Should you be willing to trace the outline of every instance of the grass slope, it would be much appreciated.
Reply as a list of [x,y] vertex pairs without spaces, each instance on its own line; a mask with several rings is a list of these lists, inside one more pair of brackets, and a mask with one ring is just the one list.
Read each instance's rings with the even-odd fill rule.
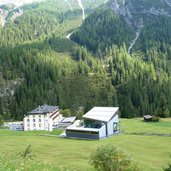
[[131,135],[131,133],[140,133],[144,132],[153,133],[171,133],[171,119],[163,120],[159,123],[146,123],[142,122],[142,119],[122,119],[120,124],[121,128],[124,132],[123,134],[109,138],[104,140],[96,141],[81,140],[71,139],[67,139],[52,137],[39,136],[42,132],[29,132],[24,133],[22,132],[14,132],[2,130],[0,132],[1,141],[0,142],[0,155],[6,154],[11,155],[22,151],[30,144],[32,145],[32,149],[34,154],[36,154],[38,161],[43,163],[47,162],[55,166],[59,166],[79,170],[79,171],[94,170],[89,164],[89,159],[90,155],[98,146],[110,143],[125,150],[131,157],[134,162],[144,171],[162,171],[162,168],[167,166],[169,159],[169,154],[171,154],[171,137],[149,136]]

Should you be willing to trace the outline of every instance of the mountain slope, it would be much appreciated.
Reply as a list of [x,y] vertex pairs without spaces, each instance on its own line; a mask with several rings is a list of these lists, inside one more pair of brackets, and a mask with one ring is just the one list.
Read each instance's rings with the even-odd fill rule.
[[47,10],[51,10],[53,9],[59,12],[64,12],[68,11],[81,10],[83,14],[83,15],[87,15],[90,11],[91,13],[93,9],[97,7],[105,1],[103,0],[84,0],[83,2],[79,0],[36,0],[23,0],[19,1],[17,0],[14,0],[10,1],[1,1],[0,4],[0,25],[2,25],[4,27],[6,23],[10,21],[14,21],[15,19],[16,18],[26,12],[29,11],[34,8],[43,8]]
[[127,0],[123,1],[117,0],[110,0],[89,16],[80,27],[73,34],[71,38],[76,42],[86,47],[95,53],[97,58],[101,59],[105,65],[108,73],[112,81],[112,85],[116,88],[118,101],[121,111],[121,116],[126,117],[141,116],[148,113],[164,117],[169,116],[171,112],[170,104],[171,80],[171,38],[170,40],[171,32],[171,13],[170,0],[164,1],[157,0],[153,1],[143,0]]
[[[127,47],[129,54],[132,49],[139,50],[145,50],[154,44],[159,41],[170,45],[171,43],[169,38],[171,34],[171,5],[170,7],[171,2],[170,0],[162,1],[158,0],[152,1],[144,0],[140,1],[134,0],[127,0],[123,1],[117,0],[111,0],[103,5],[99,11],[91,15],[78,31],[73,36],[73,40],[77,41],[93,50],[96,50],[101,47],[94,47],[90,43],[85,41],[90,39],[98,40],[98,45],[105,43],[107,47],[113,43],[119,45],[125,43]],[[105,28],[101,27],[101,22],[106,25],[110,25],[112,24],[116,27],[119,23],[115,20],[110,18],[110,13],[118,17],[120,22],[124,24],[119,26],[119,30],[120,29],[124,31],[118,32],[115,27],[111,27],[114,29],[111,33],[111,29],[109,26]],[[107,20],[102,17],[105,16],[109,15]],[[118,41],[111,39],[111,37],[115,37]],[[121,43],[119,38],[117,37],[122,38]],[[93,19],[96,18],[96,21]],[[107,35],[105,34],[107,31]]]
[[[93,5],[90,0],[83,1],[82,6],[75,0],[70,1],[71,7],[66,1],[51,0],[40,3],[25,5],[21,7],[24,11],[23,15],[17,18],[13,22],[9,21],[3,28],[0,28],[0,84],[1,88],[0,99],[0,114],[5,118],[23,119],[24,113],[44,103],[54,105],[58,104],[62,108],[69,108],[75,112],[81,107],[87,111],[93,106],[114,106],[119,105],[121,113],[121,117],[137,117],[147,114],[153,114],[164,117],[170,116],[171,110],[171,55],[170,40],[168,36],[170,32],[170,17],[164,15],[144,14],[138,13],[140,7],[144,10],[149,9],[141,4],[148,6],[154,2],[128,0],[124,3],[120,1],[111,1],[104,3],[98,10],[93,13],[94,8],[106,1],[94,1]],[[76,38],[79,43],[91,49],[94,53],[90,52],[86,47],[83,47],[66,38],[66,36],[76,30],[71,37],[72,39]],[[164,3],[166,8],[166,3],[156,0],[156,4]],[[83,13],[89,16],[83,21]],[[124,11],[129,7],[129,13]],[[155,27],[158,23],[160,27]],[[132,9],[138,10],[136,15],[136,11]],[[128,52],[130,47],[130,55]]]
[[[82,11],[77,1],[72,1],[78,4],[71,10],[65,1],[51,0],[45,2],[25,5],[19,8],[24,11],[23,15],[17,18],[13,22],[9,21],[3,28],[0,28],[0,82],[0,114],[5,118],[10,119],[8,118],[22,119],[25,113],[38,105],[45,103],[57,105],[57,104],[64,108],[70,108],[77,111],[79,106],[84,106],[87,110],[96,104],[101,104],[106,105],[114,103],[113,98],[115,94],[114,88],[110,86],[110,80],[107,79],[105,71],[100,62],[95,60],[90,53],[83,49],[79,48],[72,42],[65,38],[67,34],[77,27],[82,23]],[[99,2],[91,5],[90,1],[84,1],[86,8],[85,12],[87,14],[91,12]],[[75,60],[78,56],[78,51],[86,57],[86,61],[79,62]],[[109,99],[104,100],[101,97],[103,93]],[[6,10],[10,10],[13,6],[10,9],[0,6]],[[92,76],[88,76],[90,72]],[[71,88],[73,92],[70,91]]]

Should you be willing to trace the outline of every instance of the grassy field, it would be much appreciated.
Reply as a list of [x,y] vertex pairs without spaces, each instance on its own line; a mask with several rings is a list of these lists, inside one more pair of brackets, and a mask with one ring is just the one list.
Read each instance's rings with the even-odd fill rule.
[[[33,153],[37,156],[38,161],[42,163],[47,162],[55,166],[64,167],[74,169],[81,171],[88,171],[86,170],[95,171],[89,164],[89,158],[91,153],[96,150],[98,146],[110,143],[125,150],[131,157],[133,161],[137,164],[142,171],[162,171],[162,168],[167,166],[168,162],[170,162],[169,156],[171,153],[171,137],[160,136],[156,136],[132,135],[132,133],[154,133],[171,134],[171,119],[165,119],[158,123],[148,123],[142,122],[142,119],[121,119],[120,126],[121,130],[123,130],[123,134],[106,139],[98,141],[94,141],[71,139],[66,139],[62,138],[41,136],[42,132],[17,132],[5,130],[0,130],[0,156],[5,155],[13,155],[26,149],[27,146],[31,144]],[[51,134],[58,134],[61,132],[58,131]]]

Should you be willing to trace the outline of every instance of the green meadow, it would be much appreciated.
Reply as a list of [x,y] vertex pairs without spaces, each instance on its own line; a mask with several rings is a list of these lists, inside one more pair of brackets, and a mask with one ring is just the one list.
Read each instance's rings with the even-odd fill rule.
[[[32,152],[36,157],[37,161],[43,164],[47,164],[50,166],[61,168],[66,168],[70,170],[87,171],[95,171],[89,164],[89,159],[92,152],[95,151],[98,146],[110,143],[117,147],[123,149],[131,158],[134,163],[143,171],[162,171],[167,165],[171,160],[170,156],[171,152],[171,136],[164,136],[170,134],[171,134],[171,119],[163,119],[157,123],[146,123],[142,121],[142,117],[137,119],[121,119],[120,124],[120,128],[123,132],[122,134],[108,138],[103,140],[95,141],[73,139],[63,138],[58,138],[57,136],[53,136],[61,133],[60,129],[50,133],[54,135],[48,136],[43,136],[43,134],[50,134],[47,132],[18,132],[6,130],[0,130],[0,156],[13,156],[18,153],[24,151],[28,145],[31,145]],[[159,134],[159,135],[147,135],[150,133]],[[141,135],[141,133],[148,133],[146,134]],[[159,136],[160,134],[163,136]]]

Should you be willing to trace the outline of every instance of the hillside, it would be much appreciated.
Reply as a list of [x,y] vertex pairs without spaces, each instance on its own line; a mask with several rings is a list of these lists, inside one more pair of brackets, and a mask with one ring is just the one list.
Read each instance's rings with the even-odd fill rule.
[[153,1],[141,0],[143,1],[131,0],[120,1],[118,0],[110,0],[89,16],[84,22],[79,29],[72,34],[72,40],[86,47],[95,54],[99,58],[106,62],[106,66],[109,66],[108,71],[112,80],[112,84],[117,90],[118,103],[121,107],[122,116],[135,116],[147,113],[152,113],[159,116],[168,116],[171,112],[169,105],[170,101],[168,97],[171,91],[169,87],[171,82],[170,74],[171,72],[171,61],[170,63],[171,55],[171,43],[170,39],[171,31],[171,10],[170,1],[163,1],[157,0]]
[[78,0],[69,0],[71,1],[65,0],[48,0],[50,1],[44,0],[14,0],[10,1],[6,0],[8,1],[1,1],[0,4],[0,24],[3,28],[9,21],[13,21],[12,22],[17,18],[27,12],[30,12],[31,9],[38,9],[43,8],[41,9],[48,10],[49,8],[50,12],[52,9],[59,12],[73,11],[77,10],[81,10],[83,14],[83,18],[90,12],[104,2],[104,0],[98,0],[100,1],[94,0],[84,0],[83,2]]
[[[22,119],[25,113],[39,105],[44,104],[58,105],[62,108],[70,108],[74,114],[82,106],[86,111],[95,106],[120,106],[120,116],[129,118],[148,114],[153,114],[162,117],[167,117],[171,115],[171,65],[170,61],[171,55],[170,41],[169,37],[170,33],[170,14],[168,2],[156,0],[156,3],[145,1],[138,1],[128,0],[123,2],[119,1],[96,1],[86,0],[82,2],[82,5],[75,0],[70,1],[70,6],[67,1],[51,0],[39,3],[27,4],[16,9],[12,6],[0,7],[8,11],[12,8],[23,11],[22,15],[12,20],[9,12],[7,23],[0,30],[0,83],[1,88],[0,103],[1,115],[6,119]],[[144,11],[153,9],[153,5],[156,10],[149,13]],[[73,41],[68,39],[68,34]]]
[[74,40],[84,45],[87,45],[91,50],[95,51],[99,48],[104,50],[107,45],[111,45],[113,43],[121,46],[124,42],[126,45],[129,53],[133,50],[142,50],[144,51],[154,46],[159,42],[166,45],[166,46],[171,44],[171,42],[169,38],[171,34],[170,28],[171,26],[171,0],[162,1],[158,0],[152,1],[144,0],[140,1],[134,0],[126,0],[122,1],[118,0],[111,0],[106,3],[97,11],[92,14],[84,23],[80,29],[73,37]]
[[[115,94],[112,93],[108,95],[108,92],[114,92],[114,88],[110,86],[110,81],[105,81],[107,78],[101,63],[83,48],[75,46],[77,45],[66,38],[66,36],[82,23],[82,10],[79,6],[78,1],[72,1],[78,4],[71,11],[66,2],[52,0],[41,3],[28,5],[21,7],[24,11],[23,15],[17,18],[12,22],[9,21],[3,28],[0,28],[0,71],[1,91],[0,101],[1,115],[8,120],[9,118],[22,119],[24,114],[28,111],[40,104],[46,103],[54,105],[58,104],[62,107],[77,110],[79,106],[83,106],[88,109],[97,103],[107,105],[108,100],[107,98],[104,102],[101,97],[102,92],[106,92],[104,95],[112,99]],[[100,0],[95,4],[90,5],[90,1],[84,1],[86,7],[85,14],[87,15],[98,5],[100,4]],[[82,61],[78,62],[75,59],[79,51],[84,54],[88,59],[86,62]],[[88,61],[92,65],[87,65]],[[87,75],[92,72],[91,76]],[[13,85],[16,80],[17,84]],[[97,83],[97,87],[93,85]]]

